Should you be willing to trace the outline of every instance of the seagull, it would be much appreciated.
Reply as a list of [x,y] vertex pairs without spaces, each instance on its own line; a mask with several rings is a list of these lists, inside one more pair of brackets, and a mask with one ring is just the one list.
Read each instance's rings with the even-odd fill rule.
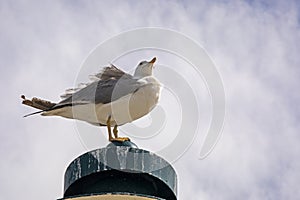
[[[108,134],[108,139],[110,142],[115,141],[122,142],[131,140],[126,137],[118,137],[118,126],[129,123],[146,115],[157,105],[159,99],[161,88],[160,82],[154,77],[152,73],[156,57],[155,57],[150,61],[143,61],[138,64],[133,75],[124,72],[112,64],[108,67],[106,67],[99,73],[89,77],[93,81],[89,83],[80,84],[78,88],[68,89],[65,94],[60,97],[64,98],[60,102],[56,103],[34,97],[30,100],[23,95],[20,97],[23,99],[22,104],[39,109],[39,111],[23,116],[25,117],[40,113],[43,116],[60,116],[65,118],[74,119],[85,121],[91,124],[101,126],[107,126]],[[113,132],[110,130],[113,126]]]

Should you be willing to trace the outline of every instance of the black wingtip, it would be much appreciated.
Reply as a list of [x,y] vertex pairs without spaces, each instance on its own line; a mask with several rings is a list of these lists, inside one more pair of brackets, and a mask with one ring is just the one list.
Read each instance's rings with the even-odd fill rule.
[[44,112],[44,110],[40,110],[42,111],[39,111],[25,115],[22,117],[25,118],[29,116],[30,116]]

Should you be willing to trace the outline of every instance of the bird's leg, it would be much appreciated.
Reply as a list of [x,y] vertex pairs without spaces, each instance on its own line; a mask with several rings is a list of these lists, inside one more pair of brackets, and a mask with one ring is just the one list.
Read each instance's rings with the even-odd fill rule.
[[111,140],[114,141],[122,142],[126,141],[130,141],[131,140],[127,137],[118,137],[118,132],[117,127],[119,126],[115,125],[113,131],[114,137],[116,137]]
[[118,132],[117,127],[119,126],[115,125],[113,131],[115,139],[116,138],[118,138]]
[[111,125],[110,121],[111,119],[111,115],[110,115],[107,120],[107,125],[108,131],[109,141],[113,141],[113,139],[111,131]]

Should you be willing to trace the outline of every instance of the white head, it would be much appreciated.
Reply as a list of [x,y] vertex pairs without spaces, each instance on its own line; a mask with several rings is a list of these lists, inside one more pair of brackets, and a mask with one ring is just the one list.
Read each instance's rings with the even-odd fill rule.
[[153,67],[155,60],[156,62],[156,57],[154,57],[151,61],[147,62],[149,61],[143,61],[139,63],[135,71],[134,76],[135,77],[142,77],[151,76],[152,74]]

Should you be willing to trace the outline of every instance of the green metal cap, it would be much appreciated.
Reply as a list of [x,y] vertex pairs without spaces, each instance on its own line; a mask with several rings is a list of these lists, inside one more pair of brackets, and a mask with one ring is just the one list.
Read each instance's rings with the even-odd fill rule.
[[98,149],[85,153],[74,160],[68,167],[65,173],[64,196],[63,200],[69,199],[78,200],[82,198],[86,200],[107,199],[115,199],[114,197],[119,196],[119,199],[138,199],[144,200],[149,199],[161,199],[176,200],[177,186],[177,176],[175,171],[173,168],[167,161],[153,153],[142,149],[138,149],[136,145],[129,141],[122,143],[115,142],[109,144],[106,148]]

